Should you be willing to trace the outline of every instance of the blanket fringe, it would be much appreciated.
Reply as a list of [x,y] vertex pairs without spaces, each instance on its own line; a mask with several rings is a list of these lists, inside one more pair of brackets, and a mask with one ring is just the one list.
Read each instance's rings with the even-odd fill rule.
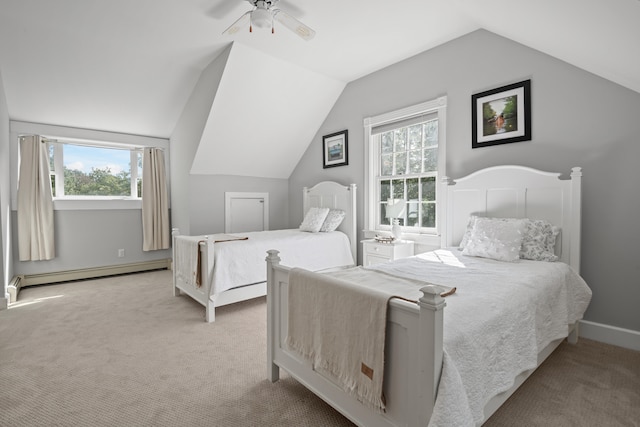
[[343,391],[355,398],[366,406],[384,414],[386,408],[381,389],[379,395],[370,385],[374,383],[363,383],[359,389],[357,382],[346,372],[342,372],[339,366],[331,361],[323,360],[313,351],[307,349],[302,345],[288,336],[285,341],[288,346],[303,357],[311,362],[314,369],[319,369],[335,377],[341,384]]

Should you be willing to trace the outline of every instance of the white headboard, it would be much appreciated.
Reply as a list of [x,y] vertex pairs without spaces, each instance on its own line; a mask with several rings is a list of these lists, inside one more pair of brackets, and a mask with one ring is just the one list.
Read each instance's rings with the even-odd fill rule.
[[345,217],[338,229],[348,236],[354,261],[357,260],[357,240],[356,217],[356,184],[345,186],[335,182],[329,181],[323,181],[310,188],[306,187],[303,188],[303,212],[305,215],[309,208],[314,207],[327,207],[333,209],[341,209],[345,211]]
[[560,173],[552,173],[521,166],[498,166],[477,171],[465,177],[455,180],[445,177],[443,181],[444,187],[441,193],[445,198],[444,204],[447,214],[442,229],[442,247],[449,247],[458,245],[464,233],[470,214],[491,217],[503,217],[541,219],[546,220],[561,228],[559,255],[561,260],[570,265],[579,273],[580,261],[581,209],[581,167],[572,167],[571,180],[559,180]]

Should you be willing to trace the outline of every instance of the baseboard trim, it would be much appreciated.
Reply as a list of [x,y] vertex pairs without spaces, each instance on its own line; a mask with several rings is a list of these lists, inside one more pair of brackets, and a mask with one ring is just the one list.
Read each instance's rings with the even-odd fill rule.
[[34,285],[55,283],[67,281],[78,280],[130,273],[161,269],[169,269],[171,259],[156,260],[136,263],[116,265],[64,271],[26,275],[21,276],[21,287],[25,287]]
[[589,339],[633,350],[640,351],[640,332],[608,325],[582,320],[580,322],[580,336]]

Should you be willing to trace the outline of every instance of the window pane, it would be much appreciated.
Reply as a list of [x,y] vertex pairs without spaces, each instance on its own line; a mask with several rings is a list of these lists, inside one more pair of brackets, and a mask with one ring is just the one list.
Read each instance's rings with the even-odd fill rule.
[[386,215],[386,211],[387,203],[385,202],[386,203],[381,203],[380,208],[380,212],[381,224],[384,225],[390,225],[390,218],[387,218]]
[[143,160],[143,153],[141,152],[137,152],[136,155],[136,161],[138,169],[137,177],[136,181],[137,193],[137,197],[141,198],[142,196],[142,184],[143,164],[142,166]]
[[405,152],[400,152],[402,153],[398,153],[394,154],[395,172],[396,175],[401,175],[406,174],[407,153]]
[[435,178],[433,177],[421,178],[422,188],[422,199],[426,201],[435,201],[436,197],[436,193]]
[[394,151],[397,152],[406,151],[407,135],[407,128],[402,128],[400,129],[396,129],[394,132],[395,138]]
[[419,189],[418,185],[419,179],[417,178],[411,178],[413,179],[408,179],[406,180],[407,190],[407,200],[414,201],[418,201],[419,199]]
[[386,154],[381,156],[381,176],[389,176],[393,175],[393,166],[392,159],[393,154]]
[[54,154],[54,145],[50,143],[48,145],[49,164],[50,172],[54,172],[55,171]]
[[407,225],[410,226],[415,226],[415,227],[419,226],[419,203],[417,202],[411,202],[407,204]]
[[422,150],[415,150],[409,152],[409,172],[412,173],[419,173],[421,172],[422,164]]
[[424,150],[423,156],[423,172],[437,171],[437,148],[429,148]]
[[405,193],[404,189],[405,185],[405,181],[402,179],[394,179],[396,180],[392,180],[393,190],[393,191],[392,195],[393,199],[402,199],[405,197]]
[[435,207],[436,207],[435,203],[426,202],[422,202],[422,210],[421,227],[428,227],[435,228]]
[[414,150],[422,148],[422,129],[423,125],[419,124],[417,125],[411,126],[408,128],[409,140],[409,150]]
[[389,180],[382,180],[380,184],[380,201],[385,202],[390,198],[391,198],[391,181]]
[[438,146],[438,120],[433,120],[424,124],[424,128],[423,128],[425,136],[425,146]]
[[63,148],[64,185],[65,196],[77,195],[88,196],[130,196],[131,191],[130,180],[130,150],[113,149],[65,144]]
[[381,152],[384,153],[392,153],[393,151],[393,131],[389,131],[382,134],[381,139]]

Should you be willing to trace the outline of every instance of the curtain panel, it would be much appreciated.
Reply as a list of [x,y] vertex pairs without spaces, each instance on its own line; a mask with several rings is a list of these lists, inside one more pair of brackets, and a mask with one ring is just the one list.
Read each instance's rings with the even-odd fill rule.
[[20,261],[33,261],[54,259],[55,253],[53,200],[50,177],[49,160],[47,148],[41,137],[36,135],[20,137],[20,163],[17,202],[19,257]]
[[143,155],[142,200],[143,249],[143,251],[148,251],[166,249],[170,248],[170,234],[167,191],[166,184],[166,170],[165,166],[164,153],[161,149],[155,148],[145,148]]

